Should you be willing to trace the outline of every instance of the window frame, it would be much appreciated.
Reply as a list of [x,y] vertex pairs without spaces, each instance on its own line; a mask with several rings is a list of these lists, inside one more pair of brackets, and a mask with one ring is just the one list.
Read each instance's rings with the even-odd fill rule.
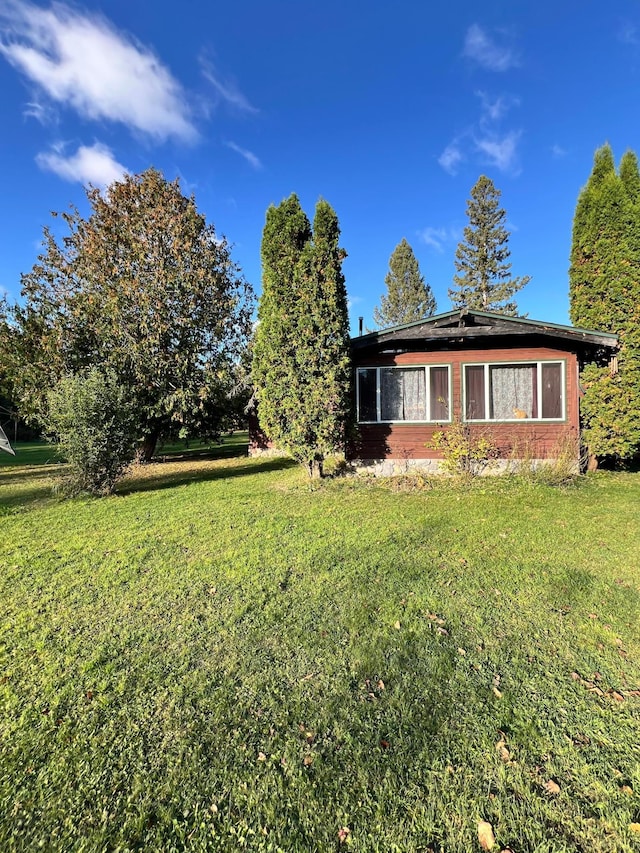
[[[363,365],[356,368],[355,384],[356,388],[356,412],[358,424],[391,424],[414,425],[448,423],[452,423],[452,395],[453,391],[452,368],[451,363],[421,363],[419,364],[401,364],[369,366]],[[425,392],[425,398],[427,409],[426,415],[431,415],[432,405],[430,390],[431,386],[430,373],[431,368],[445,368],[447,372],[448,404],[448,419],[437,419],[429,418],[422,420],[381,420],[381,383],[380,374],[381,370],[395,369],[402,370],[420,368],[424,370]],[[376,370],[376,420],[360,420],[360,393],[359,372],[370,370]]]
[[[549,358],[545,359],[531,359],[521,360],[513,359],[498,361],[465,362],[461,363],[462,379],[462,418],[464,422],[472,424],[477,423],[483,424],[510,423],[563,423],[567,421],[567,360],[563,358]],[[561,417],[553,418],[545,418],[540,415],[535,418],[519,418],[499,419],[487,417],[481,418],[467,418],[467,367],[484,367],[484,399],[485,413],[490,412],[490,367],[513,366],[535,366],[537,370],[536,384],[538,412],[542,413],[542,367],[546,365],[560,365],[561,371],[561,398],[562,413]]]

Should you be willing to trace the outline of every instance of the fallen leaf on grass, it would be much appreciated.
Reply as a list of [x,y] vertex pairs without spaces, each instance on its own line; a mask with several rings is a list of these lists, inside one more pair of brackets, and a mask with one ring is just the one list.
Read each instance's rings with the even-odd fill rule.
[[511,755],[508,749],[507,749],[505,741],[501,738],[496,744],[496,751],[499,753],[500,757],[504,763],[511,763]]
[[608,693],[615,701],[620,702],[622,702],[626,700],[624,700],[624,696],[617,691],[615,690],[609,690]]
[[503,694],[495,685],[492,687],[492,691],[496,698],[501,699]]
[[551,795],[556,795],[560,793],[560,786],[553,780],[548,780],[544,785],[545,790]]
[[620,789],[621,793],[623,793],[627,795],[633,795],[633,789],[628,785],[622,785]]
[[342,827],[338,832],[338,837],[339,843],[344,844],[347,840],[351,832],[348,827]]
[[640,823],[630,823],[629,828],[632,832],[639,833],[640,833]]
[[401,625],[399,621],[397,621],[394,623],[394,627],[396,630],[400,630],[401,629]]
[[481,848],[486,851],[491,850],[495,844],[495,838],[492,826],[491,824],[485,821],[479,821],[477,829],[478,831],[478,838]]
[[314,756],[308,754],[304,756],[303,761],[304,766],[308,767],[312,765],[314,760]]
[[263,752],[259,752],[258,755],[257,760],[262,762],[266,761],[266,756]]
[[379,743],[380,747],[385,750],[389,748],[390,744],[388,740],[381,739]]

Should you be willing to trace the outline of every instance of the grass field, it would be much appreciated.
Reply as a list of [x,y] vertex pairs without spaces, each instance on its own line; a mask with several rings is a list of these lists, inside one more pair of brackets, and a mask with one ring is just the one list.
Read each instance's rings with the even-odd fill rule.
[[300,468],[282,459],[247,460],[241,437],[217,450],[165,448],[162,462],[134,471],[111,498],[59,500],[50,488],[61,465],[46,448],[24,448],[0,461],[0,850],[426,851],[453,853],[479,850],[478,822],[491,823],[499,852],[628,851],[640,850],[640,474],[598,474],[564,490],[502,477],[457,487],[444,481],[418,492],[400,484],[336,478],[311,487]]

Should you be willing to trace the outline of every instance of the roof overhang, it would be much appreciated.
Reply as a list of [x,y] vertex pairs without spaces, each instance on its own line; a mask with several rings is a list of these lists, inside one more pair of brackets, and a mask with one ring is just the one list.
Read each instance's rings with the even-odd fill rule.
[[351,343],[353,352],[368,349],[377,350],[393,346],[414,348],[418,343],[444,346],[454,344],[459,346],[468,341],[470,345],[481,340],[497,342],[500,338],[545,338],[573,342],[580,349],[607,350],[614,351],[618,349],[617,336],[610,333],[579,328],[493,313],[462,309],[441,314],[406,325],[389,328],[352,338]]

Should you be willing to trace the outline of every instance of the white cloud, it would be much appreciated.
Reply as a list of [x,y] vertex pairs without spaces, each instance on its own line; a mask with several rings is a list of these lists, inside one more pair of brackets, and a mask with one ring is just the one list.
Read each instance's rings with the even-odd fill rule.
[[503,172],[515,173],[519,172],[517,158],[517,146],[521,133],[518,131],[512,131],[501,137],[493,136],[478,137],[474,138],[474,142],[477,148],[485,158],[488,163]]
[[551,152],[552,156],[556,159],[560,159],[566,156],[568,152],[558,144],[551,145]]
[[449,144],[444,150],[438,159],[438,162],[442,168],[450,174],[455,175],[457,171],[457,167],[464,158],[464,156],[461,149],[460,140],[456,139]]
[[434,228],[430,226],[427,228],[423,228],[422,231],[418,231],[418,235],[424,244],[425,243],[440,254],[444,251],[446,245],[455,242],[459,239],[459,235],[455,228]]
[[210,83],[214,90],[218,99],[223,101],[242,112],[255,113],[259,112],[249,101],[239,88],[235,82],[231,80],[223,80],[217,72],[212,63],[205,59],[201,59],[201,65],[202,73],[206,80]]
[[520,102],[518,98],[508,95],[502,95],[492,98],[484,91],[479,91],[475,94],[480,98],[482,106],[482,115],[481,120],[492,122],[497,122],[501,120],[512,107],[519,106]]
[[32,118],[39,122],[42,126],[49,126],[57,123],[57,116],[55,110],[51,108],[48,104],[41,100],[34,98],[34,100],[26,103],[23,112],[24,118]]
[[93,146],[80,146],[76,152],[69,156],[65,156],[62,147],[58,146],[51,151],[40,153],[35,160],[42,169],[53,172],[65,180],[90,184],[100,188],[104,188],[117,180],[121,179],[128,170],[116,160],[108,147],[96,142]]
[[193,140],[197,135],[184,92],[180,84],[154,54],[131,37],[118,31],[103,16],[84,14],[62,3],[54,3],[48,10],[22,0],[5,0],[0,15],[0,53],[53,101],[73,109],[85,118],[118,122],[158,140],[174,137],[183,140]]
[[473,60],[487,70],[502,72],[520,64],[518,58],[510,47],[500,46],[477,24],[472,24],[466,32],[463,55]]
[[254,169],[258,170],[262,169],[262,164],[258,157],[250,151],[242,148],[232,141],[226,143],[227,147],[242,156]]
[[520,99],[511,95],[490,96],[485,91],[477,91],[476,95],[481,101],[480,114],[476,120],[454,138],[445,149],[438,160],[443,169],[452,175],[456,175],[460,163],[464,161],[488,163],[504,172],[515,174],[519,172],[517,153],[518,144],[522,131],[513,129],[509,130],[504,128],[503,119],[512,108],[520,105]]

